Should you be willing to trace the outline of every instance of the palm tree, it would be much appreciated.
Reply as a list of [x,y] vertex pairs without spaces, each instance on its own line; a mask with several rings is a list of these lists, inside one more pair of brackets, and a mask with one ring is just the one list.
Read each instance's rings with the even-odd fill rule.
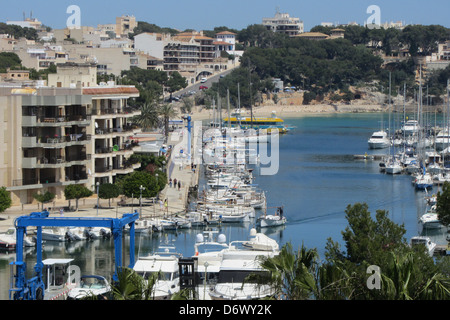
[[261,284],[267,284],[273,287],[275,291],[274,298],[284,300],[290,300],[309,299],[317,295],[318,292],[316,282],[315,271],[317,264],[318,253],[315,249],[311,250],[307,250],[304,246],[295,254],[290,243],[286,243],[280,251],[279,255],[272,257],[261,257],[261,267],[270,272],[260,275],[252,274],[247,277],[246,281],[253,281]]
[[159,113],[158,108],[156,104],[145,103],[145,104],[141,106],[141,114],[133,117],[132,121],[138,125],[145,131],[159,126]]
[[177,112],[171,104],[165,103],[161,105],[160,105],[158,109],[158,115],[162,117],[162,121],[164,125],[165,140],[167,143],[169,131],[169,120],[177,115]]
[[153,297],[153,289],[156,282],[161,273],[153,273],[146,279],[136,273],[133,269],[124,267],[119,270],[117,274],[119,280],[113,284],[113,296],[115,300],[151,300]]

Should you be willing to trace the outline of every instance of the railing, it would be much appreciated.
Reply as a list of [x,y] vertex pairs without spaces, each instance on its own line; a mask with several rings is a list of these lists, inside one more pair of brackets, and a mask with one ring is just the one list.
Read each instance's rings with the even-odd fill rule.
[[50,136],[41,137],[39,143],[50,144],[54,144],[70,142],[77,141],[89,141],[91,140],[91,136],[89,133],[88,135],[84,134],[70,134],[62,137],[56,136],[52,138],[48,137]]
[[119,146],[120,145],[116,145],[112,147],[102,147],[96,148],[96,154],[102,154],[115,152],[131,150],[135,147],[140,145],[139,144],[138,142],[132,142],[130,143],[125,143]]

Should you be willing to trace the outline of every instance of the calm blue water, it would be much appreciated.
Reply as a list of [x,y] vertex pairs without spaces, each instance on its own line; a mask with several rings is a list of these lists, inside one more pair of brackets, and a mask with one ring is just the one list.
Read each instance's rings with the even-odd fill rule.
[[[380,128],[380,114],[338,114],[312,116],[296,119],[286,119],[286,124],[297,127],[289,133],[280,137],[280,162],[278,174],[270,176],[257,176],[255,181],[266,193],[269,207],[283,205],[289,223],[283,228],[266,231],[269,236],[279,241],[280,245],[291,242],[295,249],[303,243],[309,248],[317,248],[322,259],[324,258],[324,250],[328,237],[342,243],[342,232],[347,225],[345,210],[347,205],[362,202],[367,203],[371,212],[375,215],[376,210],[387,210],[394,222],[405,225],[407,231],[406,238],[419,234],[418,218],[425,211],[424,192],[416,192],[411,183],[411,177],[406,175],[391,176],[380,173],[378,161],[354,160],[353,154],[387,153],[387,150],[377,151],[369,151],[367,141],[371,134]],[[84,273],[99,274],[109,277],[114,267],[113,244],[111,240],[98,240],[93,242],[81,242],[73,244],[54,244],[45,246],[43,255],[44,259],[52,257],[71,257]],[[163,236],[151,236],[141,237],[136,241],[137,253],[143,255],[156,250],[161,243],[165,239],[176,246],[178,251],[187,256],[194,255],[193,245],[198,230],[192,229]],[[9,277],[9,268],[8,263],[14,259],[14,255],[2,255],[0,261],[0,300],[8,299]],[[226,225],[220,231],[226,235],[228,240],[246,240],[253,222],[240,225]],[[34,265],[36,256],[32,249],[26,256],[29,270]],[[445,243],[445,234],[431,235],[436,243]]]

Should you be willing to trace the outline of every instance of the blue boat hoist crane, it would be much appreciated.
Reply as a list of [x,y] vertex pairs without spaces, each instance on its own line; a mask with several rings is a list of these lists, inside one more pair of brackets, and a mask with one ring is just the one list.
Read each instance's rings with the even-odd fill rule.
[[[67,217],[49,217],[49,211],[44,211],[40,212],[32,212],[31,215],[18,217],[15,221],[16,234],[16,260],[10,263],[12,271],[14,269],[9,291],[9,300],[39,300],[44,298],[45,287],[43,279],[42,244],[42,227],[101,227],[111,229],[114,241],[115,253],[115,272],[113,276],[114,281],[118,281],[117,272],[122,266],[122,238],[125,225],[129,225],[130,241],[130,262],[129,267],[132,268],[135,263],[135,222],[139,216],[137,212],[124,214],[121,218]],[[26,280],[26,265],[23,254],[24,236],[26,233],[26,228],[32,226],[36,227],[36,242],[37,252],[36,263],[34,267],[34,277]]]

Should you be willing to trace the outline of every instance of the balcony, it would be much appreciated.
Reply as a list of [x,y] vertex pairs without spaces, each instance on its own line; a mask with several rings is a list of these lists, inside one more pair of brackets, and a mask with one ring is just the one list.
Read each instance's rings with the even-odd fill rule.
[[57,180],[56,181],[56,177],[44,177],[39,179],[37,178],[31,178],[17,179],[12,181],[12,186],[6,188],[8,191],[23,190],[36,189],[40,189],[45,187],[49,187],[62,186],[73,184],[84,184],[88,183],[88,179],[86,174],[77,175],[79,174],[69,177],[67,175],[65,181]]
[[130,143],[124,143],[120,145],[115,145],[112,147],[96,147],[94,157],[98,157],[98,155],[122,154],[131,153],[131,154],[139,148],[139,143],[137,142],[132,142]]
[[22,168],[27,169],[32,169],[37,168],[41,169],[50,168],[54,168],[69,167],[75,165],[86,165],[91,158],[90,154],[83,155],[81,154],[76,157],[65,158],[61,156],[55,157],[39,157],[41,158],[33,157],[27,157],[22,159]]

